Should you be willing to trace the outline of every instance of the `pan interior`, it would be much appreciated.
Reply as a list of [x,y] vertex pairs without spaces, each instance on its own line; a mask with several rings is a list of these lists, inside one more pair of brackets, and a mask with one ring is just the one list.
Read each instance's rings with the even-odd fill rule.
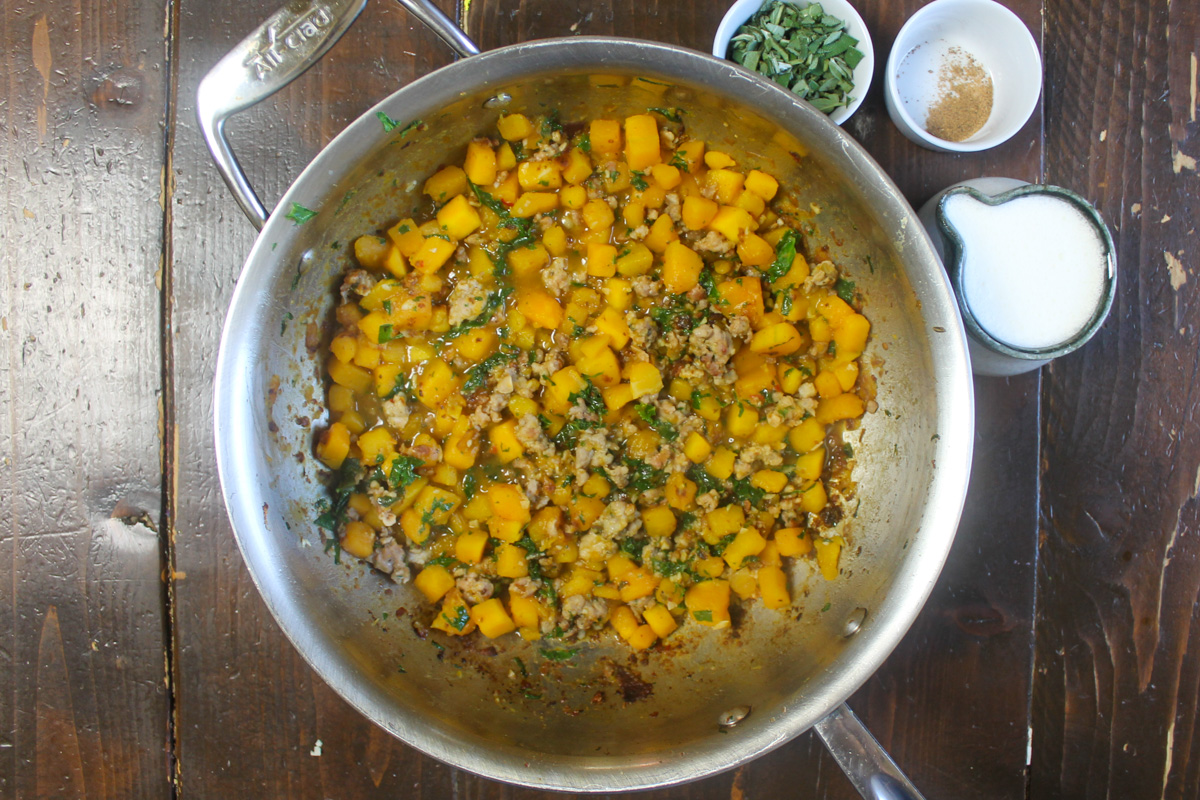
[[[319,213],[303,227],[273,215],[248,261],[226,324],[217,381],[217,442],[223,487],[240,545],[260,589],[284,630],[326,681],[369,717],[419,749],[478,773],[532,786],[589,791],[629,789],[692,779],[742,763],[804,730],[865,681],[902,635],[932,585],[953,535],[965,487],[970,444],[970,398],[961,328],[935,259],[910,209],[869,159],[818,113],[717,60],[649,43],[581,39],[517,46],[458,63],[394,94],[349,128],[306,170],[279,205],[296,202]],[[858,490],[842,529],[849,543],[838,580],[826,582],[801,558],[790,575],[795,605],[786,615],[753,606],[732,632],[682,631],[660,648],[632,658],[622,644],[587,644],[568,660],[551,660],[540,651],[561,644],[419,636],[412,622],[426,614],[409,585],[397,585],[357,564],[335,564],[314,522],[327,474],[312,456],[312,439],[325,417],[323,371],[310,346],[329,318],[340,273],[350,266],[353,238],[391,224],[420,205],[420,185],[439,165],[460,162],[468,140],[491,130],[504,110],[536,115],[556,110],[563,124],[645,112],[647,107],[680,108],[689,134],[733,155],[739,164],[771,171],[809,217],[810,241],[829,245],[839,268],[862,289],[873,330],[865,361],[878,385],[877,408],[848,439],[855,453]],[[717,725],[723,713],[753,709],[734,729]],[[401,125],[385,133],[373,111],[381,110]],[[865,622],[854,637],[843,634],[865,612]]]

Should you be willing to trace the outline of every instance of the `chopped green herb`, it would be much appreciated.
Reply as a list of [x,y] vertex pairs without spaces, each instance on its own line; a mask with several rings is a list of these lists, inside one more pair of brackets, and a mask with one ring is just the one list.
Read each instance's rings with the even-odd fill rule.
[[591,151],[590,132],[584,132],[582,136],[578,139],[577,145],[580,150],[585,153],[590,153]]
[[619,550],[640,564],[642,559],[642,553],[646,545],[648,540],[644,538],[639,538],[632,537],[622,540],[619,546]]
[[842,447],[843,453],[847,458],[854,458],[854,450],[850,442],[845,442]]
[[688,563],[674,561],[667,559],[662,559],[656,558],[651,560],[651,567],[653,572],[658,575],[669,578],[684,574],[690,574],[691,571]]
[[345,513],[350,497],[363,473],[361,464],[357,459],[346,458],[337,474],[333,489],[334,500],[332,506],[325,508],[315,521],[317,525],[335,533],[345,518]]
[[835,284],[835,292],[842,300],[849,304],[853,302],[856,286],[855,282],[839,277]]
[[474,497],[478,490],[478,480],[474,472],[467,472],[463,477],[462,483],[464,496],[468,501]]
[[694,619],[701,622],[713,622],[713,614],[711,610],[705,609],[703,610],[696,610],[692,612]]
[[423,121],[418,119],[413,121],[404,127],[400,132],[401,138],[405,138],[412,132],[420,128],[424,125]]
[[644,172],[633,170],[631,173],[631,183],[633,187],[639,191],[644,191],[648,189],[649,185],[644,176]]
[[796,3],[775,0],[764,6],[740,27],[730,42],[728,57],[746,68],[757,72],[809,102],[819,110],[827,114],[851,103],[850,93],[854,90],[853,71],[865,55],[855,46],[860,42],[848,33],[845,21],[825,12],[818,2],[802,7]]
[[505,300],[513,291],[513,287],[506,287],[488,293],[483,312],[475,318],[466,320],[451,328],[443,337],[448,340],[456,338],[470,330],[486,325]]
[[765,494],[764,490],[751,484],[749,477],[738,479],[735,478],[732,482],[733,490],[733,499],[738,502],[749,502],[756,507],[760,505],[764,498]]
[[663,470],[655,469],[640,459],[629,457],[623,457],[623,462],[630,470],[627,483],[627,488],[635,492],[642,492],[661,487],[666,481],[666,474]]
[[591,429],[599,429],[604,427],[603,422],[581,419],[575,419],[566,423],[554,437],[555,444],[562,449],[572,449],[577,445],[579,432]]
[[568,399],[571,404],[575,404],[578,400],[582,399],[588,410],[600,416],[607,414],[607,406],[598,388],[592,383],[590,379],[585,377],[587,385],[583,391],[570,393]]
[[400,123],[392,118],[382,111],[377,111],[376,116],[381,122],[384,132],[386,133],[390,132],[399,126]]
[[395,490],[401,490],[415,482],[419,477],[415,471],[425,463],[420,459],[410,456],[397,456],[393,462],[388,475],[388,485]]
[[712,396],[709,392],[703,392],[698,389],[693,389],[690,396],[690,404],[693,410],[700,410],[704,398]]
[[650,317],[665,331],[677,327],[683,332],[690,333],[698,323],[695,313],[676,300],[671,306],[656,306],[650,310]]
[[684,113],[682,109],[678,108],[648,107],[646,111],[657,113],[669,120],[669,121],[677,123],[681,122],[681,114]]
[[721,492],[723,487],[718,479],[709,474],[700,464],[693,464],[687,471],[687,476],[696,483],[701,493],[707,493],[713,491]]
[[426,567],[431,566],[439,566],[447,569],[451,569],[463,563],[453,557],[448,555],[442,555],[428,560],[425,565]]
[[389,323],[381,325],[378,330],[378,340],[380,344],[386,343],[394,338],[393,325]]
[[284,318],[281,322],[281,328],[280,335],[282,335],[286,332],[288,321],[295,319],[291,312],[285,312]]
[[470,614],[468,609],[464,605],[459,605],[454,610],[454,615],[452,619],[443,612],[441,616],[452,627],[458,631],[463,631],[470,621]]
[[554,133],[563,131],[563,127],[559,119],[559,113],[557,109],[553,109],[545,117],[542,123],[540,131],[542,136],[548,138]]
[[831,607],[831,604],[832,603],[828,602],[822,607],[821,611],[824,612],[829,611]]
[[785,276],[790,270],[796,255],[797,234],[794,230],[789,229],[781,238],[776,246],[776,258],[765,274],[769,283],[773,283]]
[[647,403],[637,403],[634,408],[639,417],[644,421],[664,439],[668,441],[675,441],[678,437],[678,430],[668,422],[658,418],[658,411],[656,407]]
[[701,272],[698,283],[706,290],[708,300],[711,302],[715,300],[717,296],[717,285],[715,277],[710,267],[705,267]]
[[523,677],[528,677],[528,672],[526,666],[523,661],[520,657],[514,657],[514,661]]
[[570,648],[561,648],[551,649],[543,648],[540,652],[546,658],[553,661],[566,661],[578,654],[579,650]]
[[519,352],[516,348],[510,345],[501,345],[501,349],[468,369],[466,373],[467,379],[463,385],[462,390],[463,394],[469,394],[483,388],[490,373],[493,369],[513,359]]
[[668,164],[684,172],[690,172],[688,163],[680,152],[676,151],[673,155]]
[[785,317],[791,313],[793,306],[793,295],[790,290],[782,293],[782,297],[780,303],[780,313],[785,316]]
[[285,218],[292,220],[297,225],[301,225],[313,219],[317,214],[313,211],[297,203],[293,202],[290,210]]

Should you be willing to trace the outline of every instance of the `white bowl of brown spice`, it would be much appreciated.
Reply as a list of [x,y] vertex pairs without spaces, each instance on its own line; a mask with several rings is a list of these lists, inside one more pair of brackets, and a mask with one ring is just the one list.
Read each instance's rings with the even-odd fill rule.
[[905,136],[923,147],[948,152],[972,152],[992,148],[1011,138],[1028,121],[1039,100],[1042,83],[1042,64],[1037,45],[1028,28],[1012,11],[992,0],[936,0],[915,13],[900,30],[888,58],[884,79],[885,101],[891,118]]

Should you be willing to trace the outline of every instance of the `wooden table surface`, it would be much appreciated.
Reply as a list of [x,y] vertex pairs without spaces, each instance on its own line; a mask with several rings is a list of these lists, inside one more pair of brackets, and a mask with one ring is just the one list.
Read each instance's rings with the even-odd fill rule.
[[[4,797],[89,798],[534,798],[538,793],[486,781],[419,755],[361,718],[319,680],[282,636],[249,579],[225,516],[213,460],[210,394],[222,318],[253,234],[210,162],[194,121],[194,92],[204,71],[275,8],[275,0],[45,0],[33,3],[3,3],[0,253],[0,586],[0,788]],[[922,150],[900,136],[884,111],[878,79],[847,128],[890,173],[915,206],[954,180],[999,174],[1072,188],[1099,206],[1119,247],[1120,279],[1111,317],[1091,345],[1039,371],[1008,380],[978,379],[976,453],[969,498],[953,552],[935,592],[901,647],[849,703],[930,799],[940,798],[1171,798],[1200,796],[1200,648],[1193,646],[1200,575],[1200,276],[1196,276],[1200,141],[1197,101],[1200,6],[1193,0],[1005,0],[1041,41],[1046,75],[1041,105],[1025,128],[1005,145],[983,154],[949,155]],[[234,120],[231,137],[262,196],[273,199],[338,130],[389,92],[451,60],[449,51],[394,3],[373,0],[355,26],[318,66],[270,101]],[[485,49],[534,38],[588,34],[635,36],[707,50],[728,0],[444,0],[442,5]],[[653,793],[658,798],[850,798],[854,790],[808,733],[753,764],[709,780]],[[900,26],[923,0],[860,0],[881,65]]]

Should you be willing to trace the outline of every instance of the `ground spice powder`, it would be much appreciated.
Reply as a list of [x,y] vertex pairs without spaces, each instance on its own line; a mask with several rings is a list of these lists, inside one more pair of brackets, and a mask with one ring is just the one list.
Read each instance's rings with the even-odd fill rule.
[[969,53],[957,47],[950,47],[939,69],[938,80],[938,95],[928,112],[925,127],[929,133],[944,140],[956,142],[964,141],[981,129],[990,116],[993,103],[993,86],[991,78],[986,69]]

